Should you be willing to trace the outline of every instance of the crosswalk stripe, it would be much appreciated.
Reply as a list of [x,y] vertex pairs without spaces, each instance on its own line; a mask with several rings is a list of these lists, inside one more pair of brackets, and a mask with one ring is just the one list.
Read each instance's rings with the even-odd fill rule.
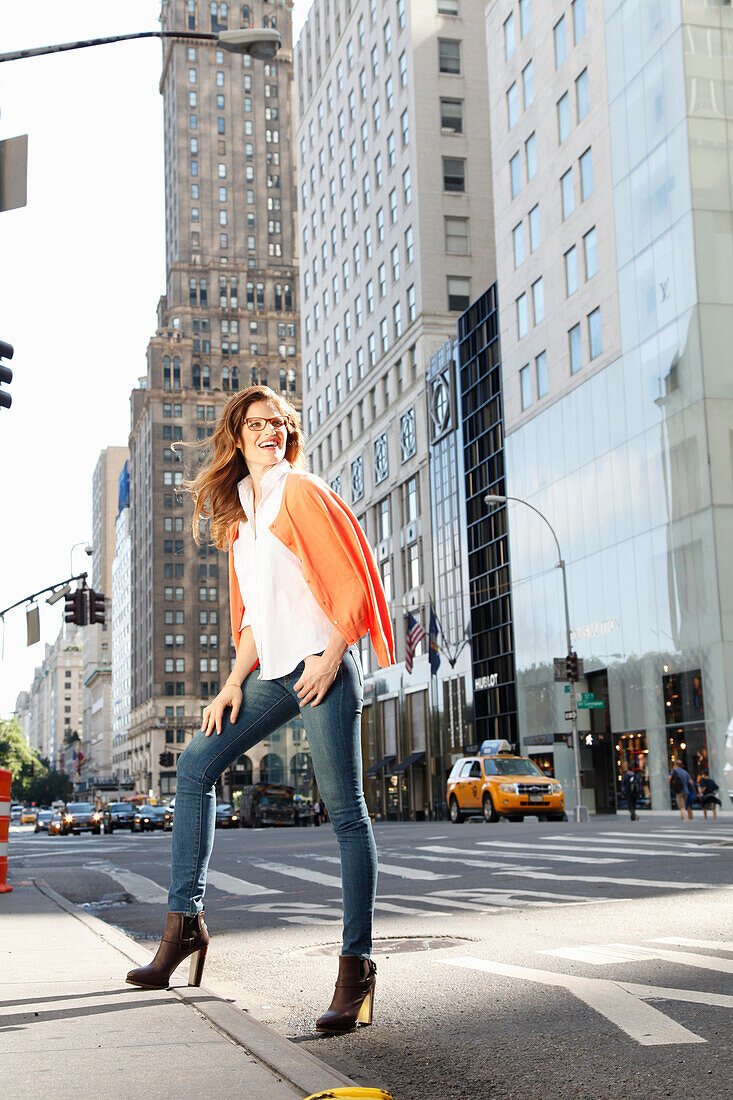
[[733,941],[724,941],[704,940],[681,937],[655,937],[647,941],[652,943],[667,944],[679,946],[696,947],[705,949],[718,950],[733,952]]
[[[630,858],[636,858],[642,856],[671,856],[683,858],[710,858],[713,853],[702,851],[698,848],[692,851],[684,850],[671,846],[667,849],[661,848],[658,844],[655,849],[637,848],[635,839],[630,839],[626,845],[615,844],[611,841],[593,840],[583,841],[572,845],[572,850],[576,852],[599,853],[612,852],[621,853]],[[552,849],[566,850],[571,845],[567,843],[550,842],[542,840],[538,842],[537,851]]]
[[[431,881],[458,877],[460,876],[450,874],[439,874],[431,871],[418,869],[399,865],[385,863],[379,860],[379,874],[391,875],[407,879]],[[340,859],[336,856],[319,855],[319,856],[308,857],[319,861],[340,864]],[[406,857],[409,858],[409,852]]]
[[[515,865],[491,860],[464,858],[455,856],[450,859],[451,864],[455,863],[467,866],[488,869],[519,870],[531,870],[530,865]],[[445,858],[437,855],[429,855],[410,853],[409,859],[437,862],[443,864],[445,863]]]
[[119,867],[105,861],[96,861],[85,864],[85,869],[100,871],[107,874],[116,881],[139,902],[147,904],[168,904],[168,891],[151,879]]
[[226,893],[242,896],[250,896],[281,893],[279,889],[265,887],[222,872],[213,871],[209,869],[207,873],[207,880],[208,884]]
[[[599,858],[597,853],[588,857],[573,855],[558,854],[550,852],[539,852],[536,845],[497,841],[480,841],[479,844],[501,849],[508,849],[507,856],[511,858],[529,860],[538,860],[550,862],[566,862],[604,864],[614,864],[628,861],[615,857]],[[421,850],[437,852],[465,854],[465,849],[434,845],[432,846],[421,846]],[[498,851],[491,853],[498,856],[502,853]]]
[[[445,911],[440,911],[436,912],[424,910],[416,906],[405,906],[382,900],[381,896],[378,896],[375,902],[375,909],[382,911],[393,913],[406,914],[415,917],[448,917],[452,913]],[[422,904],[423,899],[420,898],[415,900]]]
[[300,868],[278,863],[257,861],[254,865],[259,869],[321,885],[341,888],[341,878],[316,871],[310,868]]
[[[695,856],[703,852],[707,854],[709,849],[714,848],[713,844],[706,843],[680,842],[673,840],[638,838],[632,835],[620,834],[614,834],[613,838],[609,835],[608,839],[600,837],[580,841],[584,850],[588,848],[597,846],[607,850],[622,850],[627,852],[638,848],[640,854],[649,855],[665,855],[670,854],[691,855]],[[555,838],[565,846],[574,847],[580,838],[570,837]],[[626,840],[626,845],[620,847],[618,838],[623,836]],[[542,840],[540,844],[552,847],[556,844]]]
[[513,875],[536,879],[596,883],[609,883],[617,885],[648,887],[672,890],[701,889],[712,889],[731,888],[728,883],[691,883],[679,881],[657,880],[651,880],[640,878],[606,876],[559,874],[538,869],[524,872],[502,871],[493,872],[494,875]]

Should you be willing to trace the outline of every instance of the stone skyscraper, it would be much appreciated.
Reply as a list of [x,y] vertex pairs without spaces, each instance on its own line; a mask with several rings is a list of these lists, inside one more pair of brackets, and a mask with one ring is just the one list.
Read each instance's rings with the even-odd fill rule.
[[158,327],[148,346],[147,371],[131,398],[132,690],[130,724],[130,771],[139,792],[171,793],[175,788],[175,766],[159,768],[159,754],[165,750],[180,751],[198,727],[202,705],[216,693],[229,672],[231,659],[226,560],[217,550],[194,544],[190,531],[191,501],[179,490],[186,471],[192,473],[198,460],[196,451],[172,451],[175,441],[202,441],[212,434],[216,419],[231,393],[254,382],[266,383],[299,405],[297,277],[291,114],[292,84],[290,3],[211,4],[195,0],[163,0],[161,18],[162,29],[209,32],[251,26],[277,27],[284,43],[276,59],[268,63],[218,49],[216,43],[166,40],[160,88],[164,101],[167,286],[158,306]]

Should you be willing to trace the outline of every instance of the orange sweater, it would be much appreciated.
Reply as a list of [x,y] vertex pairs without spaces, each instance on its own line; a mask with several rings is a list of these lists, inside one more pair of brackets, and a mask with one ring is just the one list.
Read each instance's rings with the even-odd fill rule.
[[[304,578],[316,601],[349,645],[356,643],[365,633],[369,632],[380,667],[387,667],[395,662],[391,619],[379,572],[367,540],[356,518],[345,503],[320,480],[306,472],[294,470],[287,475],[280,511],[269,529],[299,560]],[[244,605],[234,567],[233,546],[239,534],[239,524],[229,528],[229,580],[232,629],[235,647],[239,644]]]

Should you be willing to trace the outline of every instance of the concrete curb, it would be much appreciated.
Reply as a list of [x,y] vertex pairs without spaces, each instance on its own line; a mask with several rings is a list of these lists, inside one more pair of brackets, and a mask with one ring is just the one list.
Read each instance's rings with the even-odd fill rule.
[[[357,1087],[355,1082],[231,1004],[212,990],[205,987],[195,988],[187,987],[170,987],[170,991],[181,1001],[205,1017],[214,1028],[248,1053],[269,1070],[302,1092],[304,1097],[326,1090],[348,1086]],[[62,909],[80,921],[93,933],[135,965],[146,965],[150,960],[150,954],[123,932],[76,906],[43,882],[32,880],[37,889]]]

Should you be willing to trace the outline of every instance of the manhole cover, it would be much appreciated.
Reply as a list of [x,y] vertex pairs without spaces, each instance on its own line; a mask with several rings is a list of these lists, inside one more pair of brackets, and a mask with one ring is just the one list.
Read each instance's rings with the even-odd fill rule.
[[[391,938],[378,938],[373,941],[373,955],[386,955],[408,953],[451,948],[461,945],[466,942],[471,942],[468,937],[458,938],[445,936],[428,937]],[[308,948],[299,953],[311,956],[338,956],[341,952],[341,944],[325,944],[317,947]]]

